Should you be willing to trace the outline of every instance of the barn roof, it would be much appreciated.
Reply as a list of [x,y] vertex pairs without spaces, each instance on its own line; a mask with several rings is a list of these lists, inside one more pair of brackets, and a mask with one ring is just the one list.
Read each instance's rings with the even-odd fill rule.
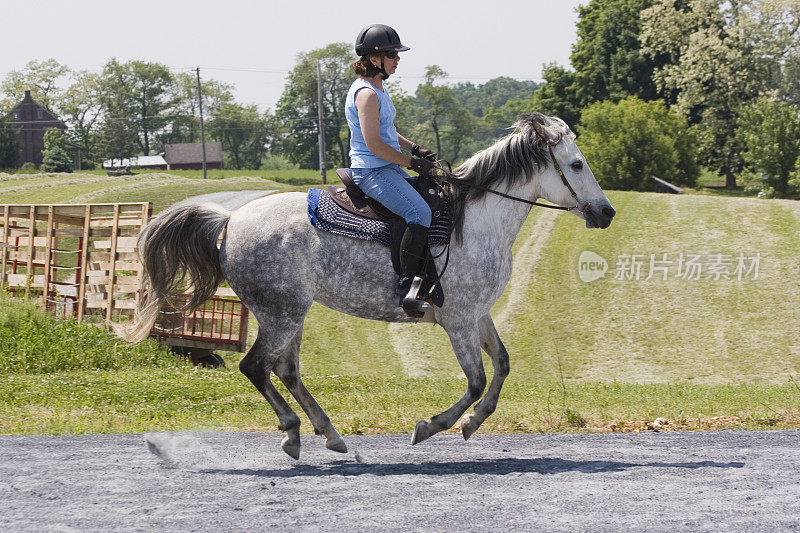
[[[7,116],[11,117],[13,121],[18,123],[23,126],[38,125],[45,127],[56,127],[66,131],[67,125],[46,108],[37,102],[32,98],[30,90],[25,90],[23,99],[11,109]],[[41,110],[41,116],[34,111]]]
[[[164,148],[164,158],[169,165],[178,164],[202,163],[202,147],[201,143],[177,143],[175,144],[166,144]],[[222,163],[223,159],[222,152],[222,146],[220,142],[205,142],[206,154],[206,159],[207,163]]]
[[129,158],[105,160],[102,164],[103,168],[123,168],[129,166],[142,168],[166,166],[166,162],[162,155],[157,155],[153,156],[141,156]]

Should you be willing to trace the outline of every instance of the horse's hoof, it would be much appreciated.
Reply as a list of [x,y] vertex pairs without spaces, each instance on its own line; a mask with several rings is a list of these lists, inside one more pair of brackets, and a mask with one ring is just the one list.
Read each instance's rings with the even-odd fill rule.
[[341,436],[335,436],[337,437],[327,439],[325,444],[326,448],[333,451],[341,453],[347,453],[347,448],[345,443]]
[[478,428],[480,424],[476,423],[472,415],[467,415],[461,420],[460,427],[461,433],[465,441],[469,439],[475,432]]
[[287,435],[281,442],[281,447],[285,453],[286,453],[291,457],[296,460],[298,460],[300,455],[300,443],[294,439]]
[[426,421],[420,420],[416,425],[412,437],[411,444],[414,445],[427,439],[432,435],[429,429]]

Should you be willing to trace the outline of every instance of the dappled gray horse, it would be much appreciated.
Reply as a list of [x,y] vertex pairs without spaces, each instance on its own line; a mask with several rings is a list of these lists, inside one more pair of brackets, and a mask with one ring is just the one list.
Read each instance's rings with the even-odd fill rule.
[[[396,280],[388,249],[377,243],[335,235],[313,228],[308,219],[306,194],[294,192],[262,197],[231,212],[214,205],[176,205],[159,214],[141,233],[138,246],[145,270],[144,292],[135,321],[120,334],[135,342],[146,337],[168,297],[188,278],[193,295],[188,309],[194,309],[210,297],[224,279],[258,320],[258,337],[239,367],[271,405],[279,418],[279,429],[286,433],[281,445],[286,454],[298,459],[300,450],[300,419],[270,381],[270,371],[278,376],[308,416],[317,434],[325,435],[328,449],[346,453],[345,443],[303,383],[299,371],[299,355],[304,319],[314,301],[354,316],[391,322],[413,321],[398,305],[394,292]],[[467,440],[496,408],[502,384],[509,371],[509,358],[488,312],[504,290],[512,271],[512,245],[535,200],[542,198],[584,219],[588,228],[607,228],[615,213],[577,147],[574,135],[561,119],[533,114],[521,117],[512,133],[475,155],[454,171],[452,202],[454,229],[449,266],[440,281],[447,299],[442,307],[429,312],[423,320],[434,321],[444,327],[468,382],[466,393],[448,410],[416,424],[411,443],[415,444],[454,425],[472,404],[479,401],[459,425],[463,436]],[[486,378],[481,359],[481,347],[492,357],[493,377],[485,396]]]

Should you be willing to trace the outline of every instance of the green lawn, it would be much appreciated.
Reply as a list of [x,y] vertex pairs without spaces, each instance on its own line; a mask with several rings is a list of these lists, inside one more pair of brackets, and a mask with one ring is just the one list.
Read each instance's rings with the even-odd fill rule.
[[202,179],[202,172],[194,171],[179,171],[167,173],[140,173],[130,176],[107,176],[103,173],[97,172],[74,174],[52,174],[16,175],[0,174],[0,203],[90,203],[151,201],[156,212],[188,197],[214,192],[244,190],[305,190],[312,184],[321,183],[321,179],[311,171],[221,171],[228,175]]
[[[209,429],[274,431],[278,422],[269,405],[236,369],[212,370],[178,366],[127,369],[115,371],[88,370],[40,374],[15,374],[0,376],[0,434],[43,434],[129,432],[158,430]],[[797,385],[725,385],[659,384],[587,383],[571,385],[547,380],[528,381],[520,376],[510,377],[497,410],[482,427],[483,432],[574,431],[635,431],[648,429],[657,418],[667,419],[664,429],[756,428],[800,428]],[[417,420],[444,410],[463,394],[466,384],[459,379],[309,375],[303,379],[339,430],[348,434],[388,432],[410,432]],[[312,433],[310,424],[304,421],[303,432]],[[292,407],[300,413],[298,405],[291,400]],[[289,398],[284,387],[278,387]]]
[[[492,312],[511,357],[512,370],[497,412],[485,425],[487,431],[555,430],[582,427],[599,430],[642,429],[659,416],[671,420],[674,427],[800,427],[800,204],[789,201],[688,194],[679,196],[609,191],[609,196],[619,214],[607,230],[587,230],[575,216],[534,209],[515,243],[515,269],[509,287]],[[64,369],[49,373],[10,371],[0,376],[0,433],[129,431],[178,428],[273,429],[277,422],[266,404],[234,366],[241,354],[226,353],[231,370],[200,370],[182,365],[93,370]],[[345,432],[410,431],[416,420],[443,410],[462,394],[465,383],[442,328],[429,325],[393,325],[348,317],[315,304],[306,321],[300,368],[311,389],[337,425]],[[155,174],[113,178],[100,175],[0,176],[0,199],[5,202],[153,201],[157,210],[185,197],[220,190],[305,190],[316,177],[314,171],[278,171],[273,181],[260,174],[220,175],[204,181],[196,175]],[[585,250],[605,258],[609,268],[604,277],[586,284],[578,276],[578,259]],[[695,256],[702,269],[698,280],[678,276],[678,262]],[[737,279],[734,270],[737,255],[751,263],[758,257],[758,278],[751,272]],[[648,279],[651,259],[663,262],[665,253],[667,270]],[[639,280],[625,266],[632,255],[642,262]],[[731,279],[713,279],[715,259]]]

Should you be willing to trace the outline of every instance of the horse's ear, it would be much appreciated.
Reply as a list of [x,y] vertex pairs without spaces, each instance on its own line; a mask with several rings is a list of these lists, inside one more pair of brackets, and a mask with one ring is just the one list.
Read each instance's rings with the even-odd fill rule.
[[531,123],[538,137],[544,142],[548,142],[550,137],[546,129],[541,123],[536,120],[532,120]]

